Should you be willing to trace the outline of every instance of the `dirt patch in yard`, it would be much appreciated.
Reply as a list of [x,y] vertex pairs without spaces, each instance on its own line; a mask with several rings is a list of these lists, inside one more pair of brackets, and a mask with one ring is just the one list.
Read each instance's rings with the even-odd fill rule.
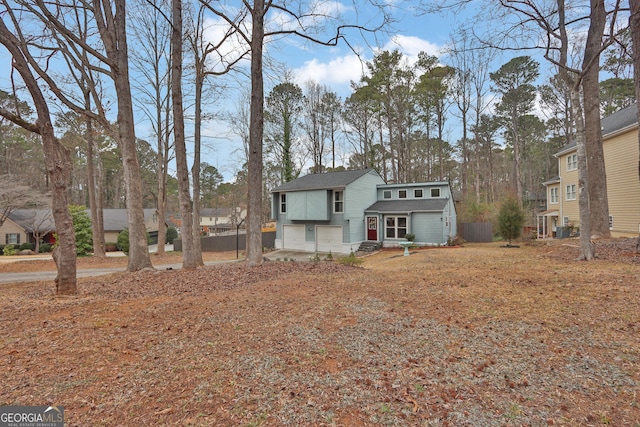
[[601,258],[589,263],[574,261],[578,254],[575,240],[554,241],[512,249],[499,248],[500,244],[468,245],[460,248],[412,250],[408,258],[399,250],[385,250],[365,258],[361,267],[344,266],[336,262],[268,262],[259,268],[233,262],[192,271],[163,271],[113,275],[79,281],[80,296],[73,298],[54,298],[52,282],[5,285],[0,299],[0,367],[0,405],[63,405],[68,426],[160,425],[227,426],[543,426],[633,426],[640,425],[640,272],[632,238],[597,242]]

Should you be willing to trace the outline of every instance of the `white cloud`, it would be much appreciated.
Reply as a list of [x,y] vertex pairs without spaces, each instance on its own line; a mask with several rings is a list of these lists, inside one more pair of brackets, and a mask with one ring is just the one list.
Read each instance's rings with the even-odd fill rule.
[[439,57],[442,54],[440,46],[415,36],[396,35],[382,48],[385,50],[392,50],[397,49],[403,53],[408,59],[411,64],[417,60],[417,55],[421,52],[425,52],[426,54]]
[[[327,62],[322,62],[316,58],[306,61],[301,67],[294,69],[294,73],[297,83],[302,86],[306,82],[311,80],[328,86],[340,94],[345,95],[341,92],[348,90],[350,82],[359,80],[363,72],[364,65],[356,55],[353,54],[334,58]],[[339,91],[337,85],[341,87]]]

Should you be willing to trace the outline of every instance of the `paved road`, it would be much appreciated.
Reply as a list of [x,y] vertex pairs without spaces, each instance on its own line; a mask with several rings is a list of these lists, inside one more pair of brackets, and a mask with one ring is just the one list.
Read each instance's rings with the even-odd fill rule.
[[[57,275],[57,271],[35,271],[37,272],[17,273],[0,273],[0,284],[40,281],[53,281]],[[272,260],[294,259],[298,261],[309,261],[310,253],[295,251],[279,250],[268,253],[266,257]],[[77,270],[77,277],[88,277],[104,275],[125,271],[125,267],[119,267],[117,268],[109,268],[81,269]],[[159,265],[155,267],[157,270],[178,269],[182,267],[182,263],[173,264]],[[205,262],[205,265],[212,265],[226,263],[237,262],[237,260],[225,260],[221,261],[215,261]]]
[[[0,273],[0,284],[41,281],[53,281],[57,275],[57,271],[37,271],[39,272],[17,273]],[[117,268],[109,268],[81,269],[77,270],[76,276],[79,278],[105,275],[125,271],[125,267],[119,267]],[[155,267],[156,270],[177,269],[181,268],[183,264],[180,263],[176,264],[171,264],[159,265]],[[225,260],[221,261],[215,261],[205,262],[205,265],[212,265],[232,262],[236,262],[236,260]]]

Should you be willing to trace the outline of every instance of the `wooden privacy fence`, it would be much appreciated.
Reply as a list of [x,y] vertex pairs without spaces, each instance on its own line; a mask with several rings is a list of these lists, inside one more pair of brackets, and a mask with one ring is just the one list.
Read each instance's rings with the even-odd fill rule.
[[489,222],[472,222],[470,223],[461,223],[462,235],[463,239],[468,242],[483,243],[492,242],[493,237],[492,228],[492,224]]
[[[202,252],[221,252],[246,249],[246,234],[243,233],[238,235],[236,241],[236,234],[233,234],[221,236],[209,236],[201,238]],[[275,231],[270,232],[262,232],[262,244],[263,248],[273,249],[275,246]],[[174,251],[182,251],[182,243],[180,239],[176,239],[174,242]]]

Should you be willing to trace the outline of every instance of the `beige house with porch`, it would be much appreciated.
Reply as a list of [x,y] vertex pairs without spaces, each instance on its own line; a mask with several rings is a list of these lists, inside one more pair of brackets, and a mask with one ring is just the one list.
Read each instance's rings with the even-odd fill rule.
[[[640,156],[638,132],[637,106],[633,104],[602,120],[604,154],[609,207],[609,220],[612,237],[637,236],[640,231],[640,179],[638,175],[638,167]],[[570,237],[564,233],[579,228],[578,187],[577,150],[575,142],[564,147],[555,155],[559,163],[559,176],[543,183],[547,192],[547,210],[538,214],[538,237]]]

